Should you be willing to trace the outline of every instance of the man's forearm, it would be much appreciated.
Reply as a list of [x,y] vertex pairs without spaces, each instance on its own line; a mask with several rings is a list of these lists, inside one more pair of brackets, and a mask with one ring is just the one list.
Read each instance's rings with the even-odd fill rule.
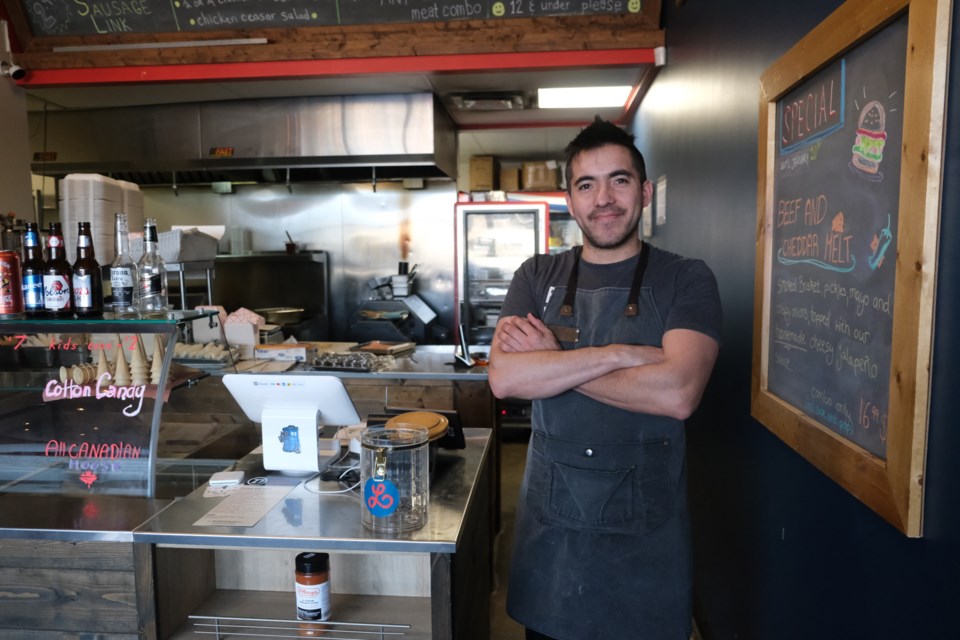
[[630,411],[662,415],[685,420],[698,406],[719,351],[719,344],[707,335],[687,330],[674,330],[664,335],[664,350],[659,352],[660,360],[648,362],[649,366],[635,366],[616,370],[578,386],[577,391],[600,402]]
[[[576,387],[577,391],[602,403],[630,411],[669,416],[684,420],[687,417],[683,401],[684,395],[679,391],[683,388],[682,381],[678,380],[662,367],[655,365],[649,366],[641,366],[617,370],[586,382]],[[638,393],[638,389],[642,389],[643,393]]]
[[520,352],[510,352],[496,350],[492,353],[488,372],[490,385],[496,397],[511,397],[527,399],[537,399],[555,396],[593,380],[624,366],[615,350],[605,347],[589,347],[572,351],[554,350],[543,350]]

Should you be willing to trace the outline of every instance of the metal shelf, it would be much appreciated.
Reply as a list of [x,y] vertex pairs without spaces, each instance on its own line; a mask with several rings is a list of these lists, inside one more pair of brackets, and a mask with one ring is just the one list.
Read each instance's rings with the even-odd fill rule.
[[214,266],[214,260],[208,260],[206,261],[191,261],[175,263],[166,263],[166,269],[168,274],[175,273],[178,275],[178,279],[180,290],[180,298],[181,310],[186,310],[186,273],[194,273],[205,272],[207,291],[207,304],[213,304],[212,281]]
[[410,629],[410,625],[404,625],[373,623],[353,623],[329,621],[312,621],[277,619],[243,618],[216,616],[199,616],[193,615],[189,617],[193,624],[193,634],[200,636],[211,636],[219,640],[229,640],[236,637],[253,637],[267,639],[284,638],[322,637],[328,640],[389,640],[408,637],[406,631]]

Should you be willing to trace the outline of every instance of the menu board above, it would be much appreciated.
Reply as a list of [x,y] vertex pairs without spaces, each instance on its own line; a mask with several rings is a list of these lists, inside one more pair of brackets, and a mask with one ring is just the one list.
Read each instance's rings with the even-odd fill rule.
[[166,33],[248,29],[308,27],[416,22],[443,22],[452,20],[522,18],[553,16],[618,15],[642,13],[642,0],[39,0],[24,3],[23,8],[34,36],[76,36],[130,33]]

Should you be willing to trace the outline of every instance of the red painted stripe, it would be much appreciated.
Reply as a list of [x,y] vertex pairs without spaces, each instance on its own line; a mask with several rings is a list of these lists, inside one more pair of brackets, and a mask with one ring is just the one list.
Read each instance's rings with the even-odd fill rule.
[[327,60],[307,60],[231,63],[52,69],[32,69],[20,84],[27,87],[150,82],[219,81],[253,79],[271,79],[371,74],[440,72],[458,72],[602,66],[623,66],[655,63],[654,48],[603,50],[427,56],[413,56]]

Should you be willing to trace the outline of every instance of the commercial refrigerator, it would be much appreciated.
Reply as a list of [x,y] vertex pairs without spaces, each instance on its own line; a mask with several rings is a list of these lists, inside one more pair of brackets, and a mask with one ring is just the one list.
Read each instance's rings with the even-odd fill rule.
[[503,301],[514,273],[525,260],[537,253],[546,253],[548,249],[549,210],[546,202],[475,202],[455,204],[456,243],[457,323],[463,324],[468,344],[490,344]]

